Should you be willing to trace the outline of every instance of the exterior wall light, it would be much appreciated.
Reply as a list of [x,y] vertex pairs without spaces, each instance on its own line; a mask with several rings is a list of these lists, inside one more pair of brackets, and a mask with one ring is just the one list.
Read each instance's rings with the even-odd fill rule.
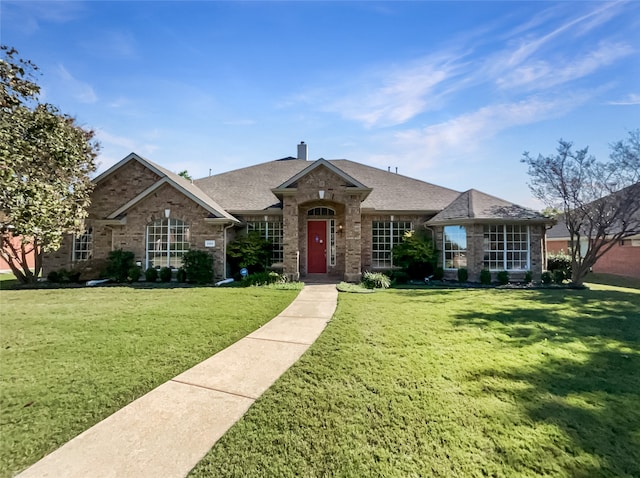
[[319,197],[320,199],[324,199],[325,193],[325,191],[323,190],[319,190],[318,193],[319,193]]
[[171,210],[167,208],[167,209],[164,210],[164,214],[167,219],[170,217],[171,211]]

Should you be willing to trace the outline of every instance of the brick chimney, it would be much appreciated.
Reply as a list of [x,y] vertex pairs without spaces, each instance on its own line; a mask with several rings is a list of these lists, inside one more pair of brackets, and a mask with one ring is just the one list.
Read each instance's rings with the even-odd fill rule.
[[307,161],[308,159],[308,145],[303,142],[305,141],[302,141],[297,147],[297,159]]

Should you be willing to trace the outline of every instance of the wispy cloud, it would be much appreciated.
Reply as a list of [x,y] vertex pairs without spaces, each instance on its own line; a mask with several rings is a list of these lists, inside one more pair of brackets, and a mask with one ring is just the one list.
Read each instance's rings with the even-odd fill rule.
[[496,84],[501,88],[510,88],[523,87],[531,89],[546,89],[584,77],[633,53],[634,49],[626,43],[616,43],[602,42],[597,48],[574,60],[556,61],[538,60],[522,65],[498,79]]
[[38,1],[32,2],[9,0],[3,0],[0,5],[0,9],[2,12],[3,22],[14,22],[19,25],[24,33],[32,34],[40,29],[42,23],[66,23],[75,20],[81,16],[85,10],[83,3],[78,1]]
[[[159,147],[155,144],[141,142],[125,136],[120,136],[109,132],[103,129],[98,129],[96,132],[96,136],[106,151],[110,151],[114,150],[119,151],[120,159],[130,152],[135,152],[142,155],[152,155]],[[152,136],[156,136],[156,132],[150,135]],[[100,160],[102,161],[102,154]]]
[[75,99],[83,103],[95,103],[98,99],[98,98],[93,88],[87,83],[81,81],[76,78],[61,64],[58,67],[57,71],[60,77],[64,81],[66,89],[67,89]]
[[608,105],[640,105],[640,94],[632,93],[630,93],[625,97],[619,100],[615,100],[607,102]]
[[418,149],[428,156],[435,157],[446,155],[472,152],[477,146],[487,139],[508,128],[534,123],[542,120],[560,116],[582,104],[590,98],[588,92],[567,97],[545,99],[534,97],[517,102],[497,104],[486,106],[444,122],[417,129],[412,129],[396,133],[396,140],[399,145]]

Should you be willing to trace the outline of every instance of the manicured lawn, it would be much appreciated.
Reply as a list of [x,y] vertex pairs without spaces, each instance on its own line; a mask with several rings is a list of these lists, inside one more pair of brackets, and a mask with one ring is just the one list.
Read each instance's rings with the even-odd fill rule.
[[610,274],[595,273],[591,273],[587,275],[585,282],[588,284],[601,284],[622,287],[640,289],[640,279],[637,279],[628,277],[618,276]]
[[225,476],[250,477],[277,476],[335,477],[368,476],[400,477],[549,476],[557,477],[640,476],[640,290],[606,288],[599,290],[394,290],[365,295],[340,293],[338,312],[316,343],[235,425],[192,472],[193,477]]
[[2,310],[0,321],[0,476],[11,476],[131,401],[246,335],[275,316],[291,302],[299,291],[257,288],[237,289],[192,288],[138,289],[122,287],[92,289],[22,290],[1,290],[0,295]]

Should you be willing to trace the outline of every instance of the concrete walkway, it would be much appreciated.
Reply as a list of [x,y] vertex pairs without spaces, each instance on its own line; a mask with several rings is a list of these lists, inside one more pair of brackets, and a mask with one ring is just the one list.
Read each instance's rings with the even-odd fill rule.
[[335,285],[307,284],[294,301],[278,316],[248,336],[148,393],[84,432],[18,475],[22,478],[41,477],[95,478],[102,477],[184,477],[236,421],[240,419],[253,403],[302,355],[321,333],[336,309],[337,293]]

